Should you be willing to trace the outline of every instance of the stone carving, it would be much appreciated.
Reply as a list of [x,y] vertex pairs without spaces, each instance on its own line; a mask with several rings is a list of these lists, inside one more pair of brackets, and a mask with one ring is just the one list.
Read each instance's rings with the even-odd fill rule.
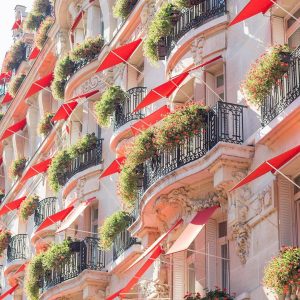
[[205,39],[204,37],[200,37],[200,38],[194,40],[191,45],[191,51],[195,66],[196,65],[198,65],[202,63],[203,55],[203,50]]
[[69,50],[68,33],[66,30],[61,30],[59,31],[58,31],[55,38],[56,40],[56,47],[55,49],[57,58],[58,57],[63,55]]
[[141,17],[141,23],[143,27],[143,28],[147,28],[149,24],[153,18],[156,11],[155,1],[153,0],[148,0],[143,7],[142,11],[141,12],[140,19]]
[[96,74],[79,86],[73,96],[79,95],[96,89],[97,88],[102,92],[105,90],[108,83],[107,81],[102,74]]
[[84,194],[84,189],[86,184],[86,180],[87,181],[85,177],[83,177],[79,179],[76,186],[76,190],[77,198],[79,199],[83,198]]

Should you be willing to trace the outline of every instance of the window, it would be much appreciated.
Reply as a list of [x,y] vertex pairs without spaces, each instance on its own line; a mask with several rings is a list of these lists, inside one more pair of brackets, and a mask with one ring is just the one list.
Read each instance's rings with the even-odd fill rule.
[[[293,49],[296,49],[300,44],[300,26],[299,21],[297,22],[294,18],[290,17],[291,18],[287,19],[286,25],[287,29],[287,42],[289,46]],[[297,8],[299,9],[294,12],[293,11],[293,15],[300,20],[300,8]]]
[[227,239],[227,223],[228,222],[225,221],[218,223],[218,248],[219,256],[221,257],[219,265],[219,276],[220,284],[222,289],[229,289],[229,251]]
[[92,207],[91,210],[91,227],[92,237],[97,237],[98,235],[98,218],[99,212],[97,207]]
[[217,99],[220,100],[222,99],[224,102],[224,74],[223,74],[216,76],[216,92],[221,99]]

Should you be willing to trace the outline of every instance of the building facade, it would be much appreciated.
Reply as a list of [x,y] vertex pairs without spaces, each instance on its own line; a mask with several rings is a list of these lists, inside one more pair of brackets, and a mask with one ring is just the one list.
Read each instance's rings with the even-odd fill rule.
[[[8,290],[7,299],[37,299],[28,295],[28,289],[39,299],[113,299],[112,295],[126,299],[183,299],[187,293],[204,293],[206,288],[212,290],[217,286],[235,294],[238,300],[276,299],[276,295],[263,285],[264,267],[283,245],[299,246],[299,190],[292,182],[300,184],[300,157],[295,156],[277,172],[270,173],[231,192],[232,187],[263,162],[300,144],[300,3],[296,0],[280,0],[264,14],[258,14],[235,25],[228,25],[249,1],[225,0],[208,0],[188,1],[174,13],[167,33],[162,33],[154,47],[157,60],[155,66],[148,52],[153,24],[166,1],[137,0],[55,0],[49,5],[48,1],[36,1],[47,6],[28,12],[24,6],[15,6],[14,44],[23,43],[22,55],[11,48],[3,62],[1,85],[0,151],[1,155],[0,184],[4,194],[0,206],[1,234],[8,233],[9,238],[2,237],[1,278],[2,296]],[[122,199],[119,180],[122,173],[115,172],[99,178],[115,159],[127,157],[138,134],[132,130],[138,122],[165,106],[172,112],[189,103],[203,104],[207,113],[198,131],[174,146],[163,148],[144,161],[138,173],[137,193],[132,205],[126,205]],[[269,90],[259,106],[247,102],[241,88],[251,66],[270,46],[288,44],[292,51],[286,71]],[[35,283],[30,282],[33,269],[32,262],[37,255],[48,251],[52,244],[58,244],[72,238],[71,255],[57,254],[51,267],[42,272]],[[194,239],[182,251],[168,252],[197,213],[213,206],[217,207]],[[126,228],[111,228],[114,232],[112,244],[108,249],[99,248],[99,230],[108,218],[119,211],[127,212]],[[102,95],[113,86],[119,86],[125,95],[122,101],[116,101],[108,115],[108,124],[103,126],[96,108],[103,99]],[[173,91],[168,94],[166,85],[156,93],[159,97],[140,110],[134,110],[151,91],[172,78]],[[124,52],[110,52],[140,39],[140,43],[124,58]],[[29,24],[31,20],[40,17],[50,22],[49,28]],[[110,66],[99,71],[99,67],[111,54]],[[174,87],[174,81],[184,72],[188,74]],[[160,126],[162,119],[154,125],[144,121],[144,127]],[[13,89],[16,79],[22,75],[23,81]],[[147,268],[138,275],[140,269],[148,258]],[[160,255],[153,256],[159,245],[162,249]],[[144,253],[144,260],[134,263]],[[132,278],[139,278],[131,285]]]

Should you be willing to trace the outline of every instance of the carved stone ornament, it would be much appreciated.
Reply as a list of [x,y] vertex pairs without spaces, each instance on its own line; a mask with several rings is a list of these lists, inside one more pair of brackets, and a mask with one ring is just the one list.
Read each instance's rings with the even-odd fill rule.
[[56,48],[55,46],[56,56],[58,57],[64,55],[69,49],[68,32],[65,30],[59,30],[56,35],[56,39],[55,37],[56,43]]
[[198,65],[202,63],[203,55],[203,50],[205,39],[204,37],[200,37],[200,38],[194,40],[191,45],[191,51],[195,66],[196,65]]

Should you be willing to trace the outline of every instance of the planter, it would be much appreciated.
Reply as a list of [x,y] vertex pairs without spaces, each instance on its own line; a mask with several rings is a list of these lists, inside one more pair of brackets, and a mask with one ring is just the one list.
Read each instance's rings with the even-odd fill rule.
[[71,252],[80,252],[80,245],[81,245],[80,241],[75,241],[70,244],[70,248]]
[[175,10],[171,13],[170,18],[171,22],[174,27],[177,23],[180,17],[180,12],[179,10]]
[[280,61],[283,63],[285,63],[289,64],[291,59],[291,54],[290,52],[286,52],[283,51],[279,52]]
[[164,60],[167,55],[167,50],[166,43],[164,38],[161,38],[158,43],[157,48],[157,49],[159,60]]

